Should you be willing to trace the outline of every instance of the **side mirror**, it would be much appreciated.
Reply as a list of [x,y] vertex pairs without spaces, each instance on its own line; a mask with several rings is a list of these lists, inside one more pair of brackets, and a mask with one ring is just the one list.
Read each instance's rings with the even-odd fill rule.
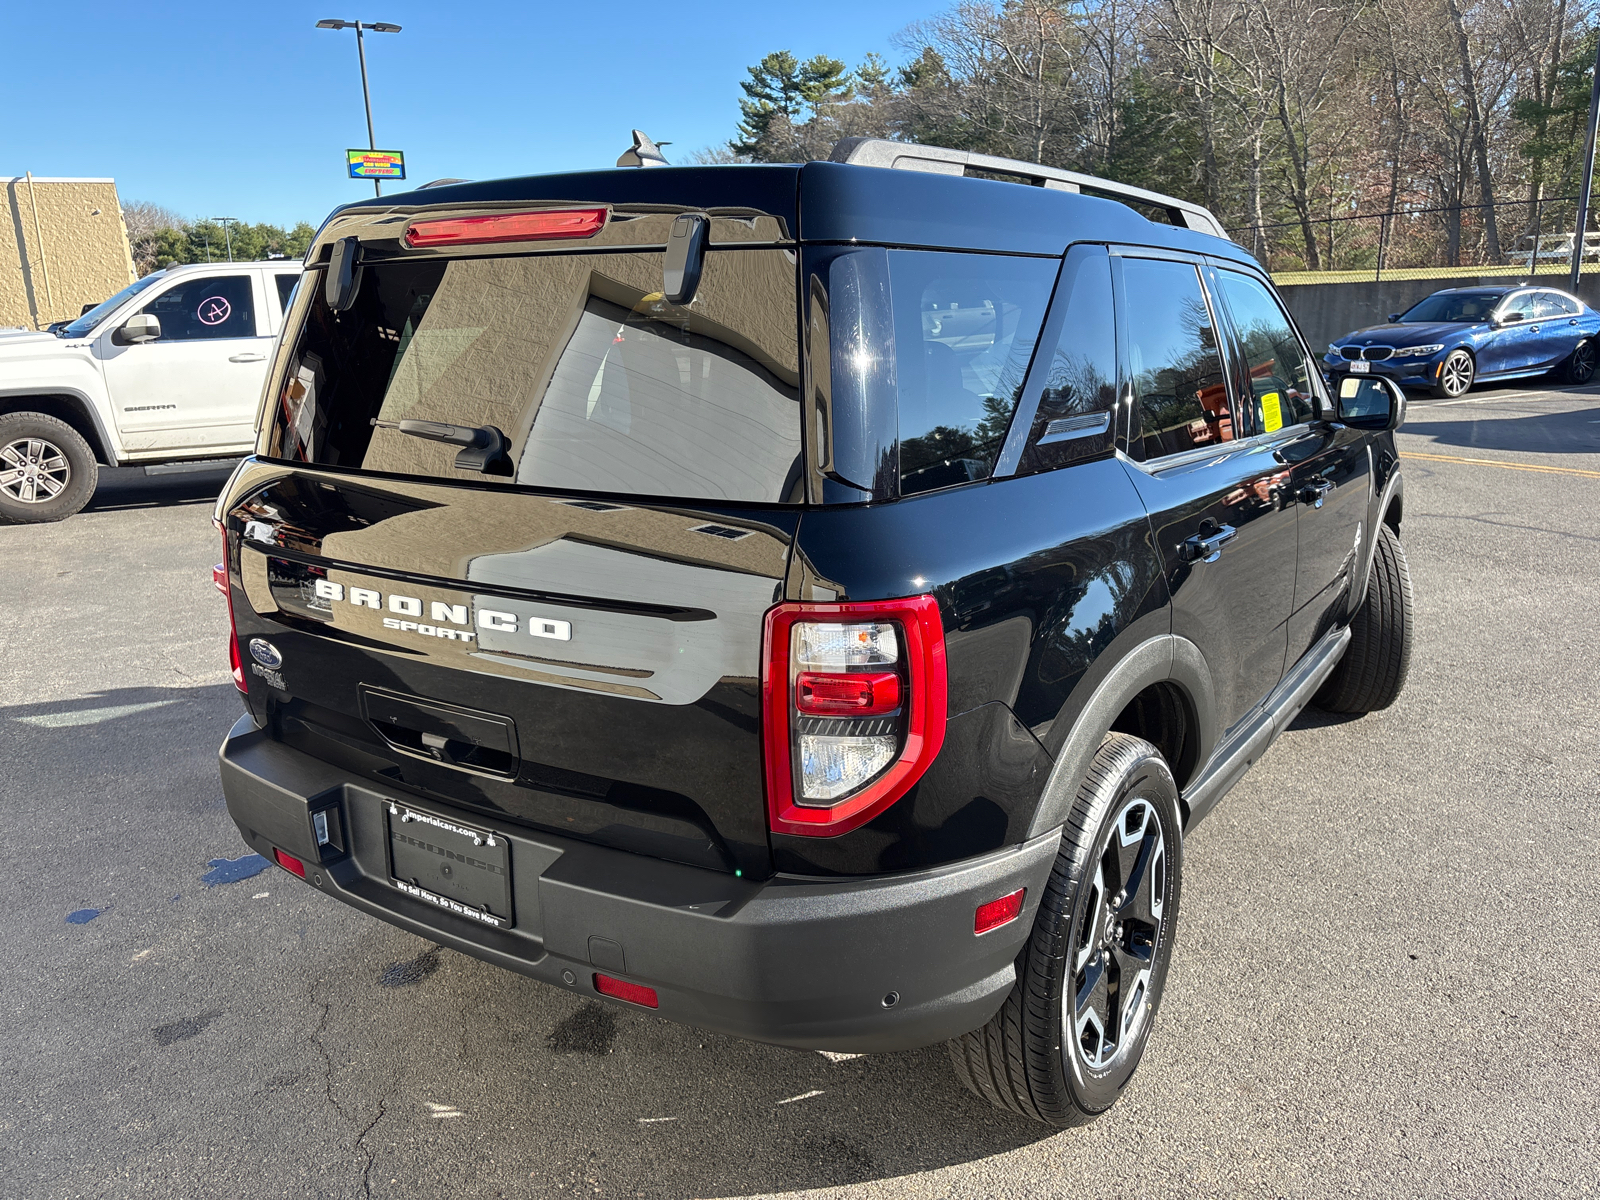
[[1387,321],[1390,323],[1398,322],[1403,314],[1399,313],[1392,313],[1387,315]]
[[683,214],[674,219],[665,251],[663,273],[663,295],[673,305],[684,305],[690,303],[695,295],[703,268],[705,251],[709,232],[709,219],[703,214]]
[[346,311],[352,307],[360,288],[362,272],[360,265],[361,247],[359,239],[355,237],[345,237],[333,242],[330,259],[324,282],[324,293],[327,306],[336,313]]
[[1503,326],[1524,322],[1527,318],[1527,314],[1521,311],[1514,311],[1505,313],[1498,317],[1494,323],[1498,326]]
[[1341,380],[1337,402],[1338,420],[1351,427],[1377,431],[1391,431],[1399,428],[1405,419],[1406,399],[1403,390],[1393,380],[1380,376],[1346,376]]
[[82,305],[80,312],[80,316],[88,313],[98,306],[96,303],[90,302]]
[[150,314],[136,314],[128,319],[113,335],[113,344],[122,345],[141,344],[157,340],[161,335],[161,326],[158,318]]

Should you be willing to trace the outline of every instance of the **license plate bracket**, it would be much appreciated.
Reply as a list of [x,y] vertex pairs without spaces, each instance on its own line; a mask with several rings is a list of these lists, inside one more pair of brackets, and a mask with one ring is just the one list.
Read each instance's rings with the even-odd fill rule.
[[491,928],[504,929],[513,924],[509,845],[503,835],[442,818],[396,802],[386,805],[386,815],[392,884],[409,896]]

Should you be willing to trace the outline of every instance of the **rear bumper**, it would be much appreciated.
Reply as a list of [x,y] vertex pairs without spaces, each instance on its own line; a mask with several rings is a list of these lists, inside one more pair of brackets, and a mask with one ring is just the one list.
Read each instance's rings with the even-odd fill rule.
[[[828,879],[776,876],[762,883],[572,840],[494,827],[510,843],[514,925],[493,930],[402,893],[390,881],[385,795],[372,783],[266,737],[245,716],[230,732],[220,751],[222,783],[230,814],[251,846],[269,859],[278,847],[306,863],[306,882],[354,907],[451,948],[595,999],[595,971],[656,988],[662,1017],[718,1032],[793,1047],[849,1051],[888,1051],[928,1045],[981,1026],[996,1012],[1015,981],[1014,960],[1026,938],[1056,854],[1060,832],[952,867],[898,876]],[[972,932],[977,905],[1027,887],[1021,918],[980,937]],[[343,850],[316,846],[311,813],[336,808]],[[482,827],[495,823],[397,792],[407,807]]]

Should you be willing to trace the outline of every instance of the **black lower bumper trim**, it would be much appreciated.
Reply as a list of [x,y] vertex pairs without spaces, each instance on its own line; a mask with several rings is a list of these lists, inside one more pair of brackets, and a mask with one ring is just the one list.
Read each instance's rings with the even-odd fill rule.
[[[1015,981],[1014,960],[1028,934],[1059,843],[1059,830],[1003,851],[935,870],[895,876],[824,880],[778,875],[761,883],[569,839],[500,828],[510,845],[514,925],[496,929],[407,894],[391,882],[384,810],[391,801],[375,784],[272,740],[243,717],[221,746],[221,772],[228,809],[249,844],[268,857],[278,847],[307,863],[306,881],[356,908],[475,957],[602,1000],[591,981],[596,967],[656,989],[660,1016],[714,1031],[792,1047],[864,1052],[906,1049],[935,1043],[983,1025],[998,1009]],[[972,932],[975,908],[1023,886],[1028,890],[1019,920],[979,937]],[[313,813],[338,807],[346,847],[316,846]],[[485,821],[407,796],[408,807],[481,826]]]

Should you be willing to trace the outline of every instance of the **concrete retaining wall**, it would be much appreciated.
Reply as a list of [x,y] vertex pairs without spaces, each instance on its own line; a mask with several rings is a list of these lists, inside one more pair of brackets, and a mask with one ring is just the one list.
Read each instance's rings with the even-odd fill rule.
[[[1463,278],[1298,284],[1279,286],[1279,291],[1314,352],[1322,354],[1330,343],[1359,328],[1386,322],[1388,314],[1404,311],[1428,295],[1443,289],[1480,285],[1501,286],[1525,281],[1503,276],[1485,276],[1480,279]],[[1600,273],[1583,275],[1577,294],[1589,305],[1600,310]],[[1536,282],[1566,291],[1567,276],[1540,274]]]

